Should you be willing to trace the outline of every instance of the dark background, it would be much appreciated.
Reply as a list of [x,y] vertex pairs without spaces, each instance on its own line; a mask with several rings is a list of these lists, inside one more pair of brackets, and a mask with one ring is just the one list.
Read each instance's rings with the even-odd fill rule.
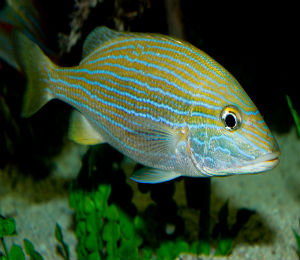
[[[190,42],[206,52],[219,62],[235,76],[265,117],[271,128],[280,131],[287,131],[292,122],[285,95],[289,94],[294,102],[294,107],[299,108],[296,98],[299,86],[298,79],[299,64],[296,58],[299,54],[296,40],[299,33],[299,17],[296,4],[292,4],[288,2],[268,3],[264,2],[258,3],[247,1],[243,1],[238,4],[219,3],[218,1],[208,1],[191,0],[187,1],[178,1],[180,5],[181,19],[186,40]],[[114,18],[119,17],[124,22],[125,30],[168,34],[168,26],[166,16],[166,1],[158,0],[128,0],[110,1],[104,0],[102,4],[98,4],[92,11],[82,30],[83,39],[96,25],[105,25],[111,28],[115,27]],[[136,11],[137,16],[126,15]],[[80,51],[81,44],[76,45]],[[62,18],[67,18],[62,14]]]

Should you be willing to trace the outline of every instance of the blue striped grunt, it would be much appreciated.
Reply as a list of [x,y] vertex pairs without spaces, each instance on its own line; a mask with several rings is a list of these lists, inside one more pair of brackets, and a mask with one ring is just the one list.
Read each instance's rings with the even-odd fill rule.
[[24,97],[23,116],[31,116],[50,100],[54,98],[64,101],[77,109],[71,116],[69,134],[70,138],[78,143],[91,145],[106,142],[127,156],[148,167],[134,173],[131,178],[137,182],[152,183],[164,182],[180,176],[202,177],[221,176],[262,172],[275,167],[279,162],[279,148],[274,138],[256,107],[237,81],[231,74],[209,56],[189,43],[166,36],[157,34],[119,32],[103,27],[97,27],[87,38],[83,47],[83,58],[79,65],[74,67],[61,67],[54,64],[41,50],[38,46],[21,33],[15,33],[13,41],[19,63],[28,81],[28,87]]

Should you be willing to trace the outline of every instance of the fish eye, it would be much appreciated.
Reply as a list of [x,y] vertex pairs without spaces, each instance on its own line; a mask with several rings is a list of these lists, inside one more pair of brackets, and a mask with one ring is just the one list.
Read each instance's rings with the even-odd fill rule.
[[235,130],[239,128],[241,124],[241,118],[240,113],[237,107],[233,106],[225,106],[221,113],[221,119],[223,122],[226,129],[230,131]]

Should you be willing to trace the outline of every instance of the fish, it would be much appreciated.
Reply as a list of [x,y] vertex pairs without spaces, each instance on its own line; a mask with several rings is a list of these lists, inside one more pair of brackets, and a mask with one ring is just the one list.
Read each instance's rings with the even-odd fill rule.
[[133,173],[130,179],[143,183],[158,183],[172,180],[180,176],[195,177],[207,177],[252,174],[267,171],[278,165],[280,152],[276,141],[257,108],[235,78],[225,68],[204,52],[187,42],[166,35],[145,33],[120,32],[101,26],[94,29],[87,37],[83,45],[83,55],[79,65],[71,67],[61,67],[50,60],[43,52],[38,45],[19,32],[14,33],[13,41],[17,59],[27,80],[27,89],[25,93],[22,111],[24,117],[31,116],[52,99],[59,99],[75,108],[70,119],[69,138],[79,144],[90,145],[108,143],[122,153],[145,167]]

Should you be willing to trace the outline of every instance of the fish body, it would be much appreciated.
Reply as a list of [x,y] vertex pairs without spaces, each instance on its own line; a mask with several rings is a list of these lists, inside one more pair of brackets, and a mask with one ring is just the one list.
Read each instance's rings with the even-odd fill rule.
[[46,57],[37,45],[20,33],[15,34],[14,40],[18,61],[28,80],[28,87],[24,98],[23,115],[30,116],[51,99],[59,99],[73,106],[76,110],[71,117],[70,132],[71,139],[82,144],[108,143],[124,154],[149,168],[136,172],[131,178],[139,182],[154,183],[170,180],[180,176],[203,177],[262,172],[278,165],[279,147],[256,107],[237,81],[230,73],[208,55],[190,44],[170,37],[157,34],[125,33],[117,32],[104,27],[97,27],[86,39],[83,50],[83,58],[78,66],[67,68],[57,66]]

